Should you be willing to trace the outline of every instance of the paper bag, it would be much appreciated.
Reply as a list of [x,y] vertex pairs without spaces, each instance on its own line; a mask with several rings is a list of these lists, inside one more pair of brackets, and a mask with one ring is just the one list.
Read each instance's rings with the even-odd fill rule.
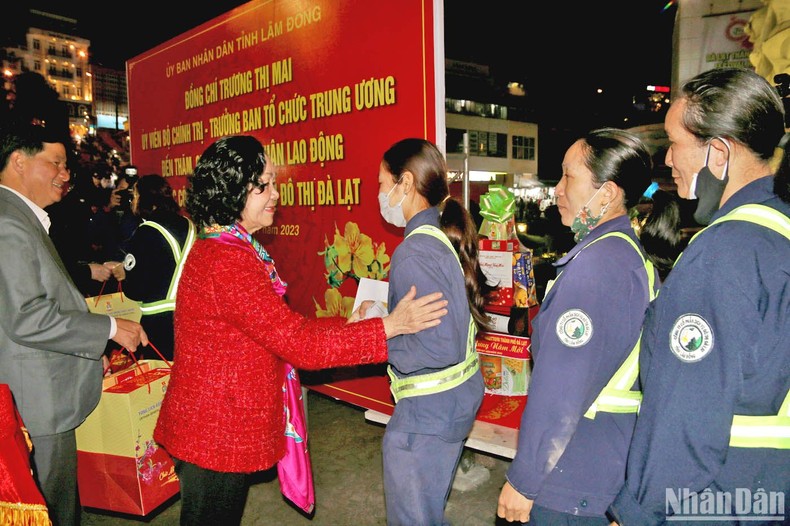
[[167,362],[156,360],[140,360],[137,365],[104,378],[102,395],[98,406],[76,430],[78,457],[78,482],[81,505],[141,516],[146,515],[178,492],[180,488],[171,457],[154,442],[153,433],[170,376],[170,369]]
[[85,298],[89,311],[96,314],[102,314],[119,318],[131,320],[139,323],[142,316],[142,312],[139,303],[126,297],[121,291],[109,294],[100,294],[96,296]]

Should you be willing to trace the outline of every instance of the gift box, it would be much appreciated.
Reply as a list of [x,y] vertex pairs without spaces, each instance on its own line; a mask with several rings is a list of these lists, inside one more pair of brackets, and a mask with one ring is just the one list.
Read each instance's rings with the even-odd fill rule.
[[530,339],[511,335],[488,332],[479,332],[476,339],[476,347],[480,361],[481,372],[483,376],[485,387],[485,393],[490,394],[512,396],[522,396],[527,395],[531,370],[530,361]]

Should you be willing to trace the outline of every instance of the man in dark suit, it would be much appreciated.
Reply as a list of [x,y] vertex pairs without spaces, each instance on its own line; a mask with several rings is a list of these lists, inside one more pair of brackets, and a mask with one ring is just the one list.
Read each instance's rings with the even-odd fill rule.
[[77,497],[76,452],[75,430],[98,404],[102,388],[102,355],[108,338],[129,349],[148,344],[148,338],[139,323],[89,313],[85,299],[72,282],[48,235],[49,219],[43,208],[60,200],[70,177],[67,165],[67,153],[63,142],[42,126],[7,122],[0,128],[0,383],[8,383],[33,444],[33,461],[35,474],[55,526],[79,525],[80,510]]

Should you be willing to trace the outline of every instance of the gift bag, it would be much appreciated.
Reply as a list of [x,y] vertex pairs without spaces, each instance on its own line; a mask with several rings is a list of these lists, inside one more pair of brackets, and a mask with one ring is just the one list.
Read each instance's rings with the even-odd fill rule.
[[315,501],[314,488],[311,465],[307,442],[307,429],[302,400],[302,391],[297,372],[291,364],[286,363],[283,388],[284,398],[286,449],[285,455],[277,464],[278,476],[282,494],[295,505],[307,513],[312,513]]
[[139,323],[142,316],[142,312],[139,303],[130,299],[124,295],[119,281],[118,292],[107,294],[103,294],[104,286],[104,282],[98,296],[87,297],[86,301],[89,311],[96,314],[102,314],[129,320],[134,321]]
[[83,506],[142,516],[146,515],[178,492],[180,488],[172,460],[168,454],[154,442],[153,433],[170,376],[169,362],[157,360],[141,360],[134,366],[104,378],[102,395],[98,406],[76,430],[78,457],[78,478],[80,501]]

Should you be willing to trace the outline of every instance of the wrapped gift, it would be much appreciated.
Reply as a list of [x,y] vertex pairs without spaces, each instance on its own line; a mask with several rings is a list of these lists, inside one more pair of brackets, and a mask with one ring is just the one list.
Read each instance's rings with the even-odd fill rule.
[[513,253],[513,295],[515,307],[532,307],[538,305],[535,279],[532,261],[532,252],[529,250]]
[[519,241],[503,240],[480,239],[478,257],[481,268],[487,279],[488,284],[496,289],[486,297],[486,308],[492,312],[505,316],[509,315],[511,307],[522,307],[527,308],[538,305],[534,273],[532,265],[532,252],[528,249],[520,249]]

